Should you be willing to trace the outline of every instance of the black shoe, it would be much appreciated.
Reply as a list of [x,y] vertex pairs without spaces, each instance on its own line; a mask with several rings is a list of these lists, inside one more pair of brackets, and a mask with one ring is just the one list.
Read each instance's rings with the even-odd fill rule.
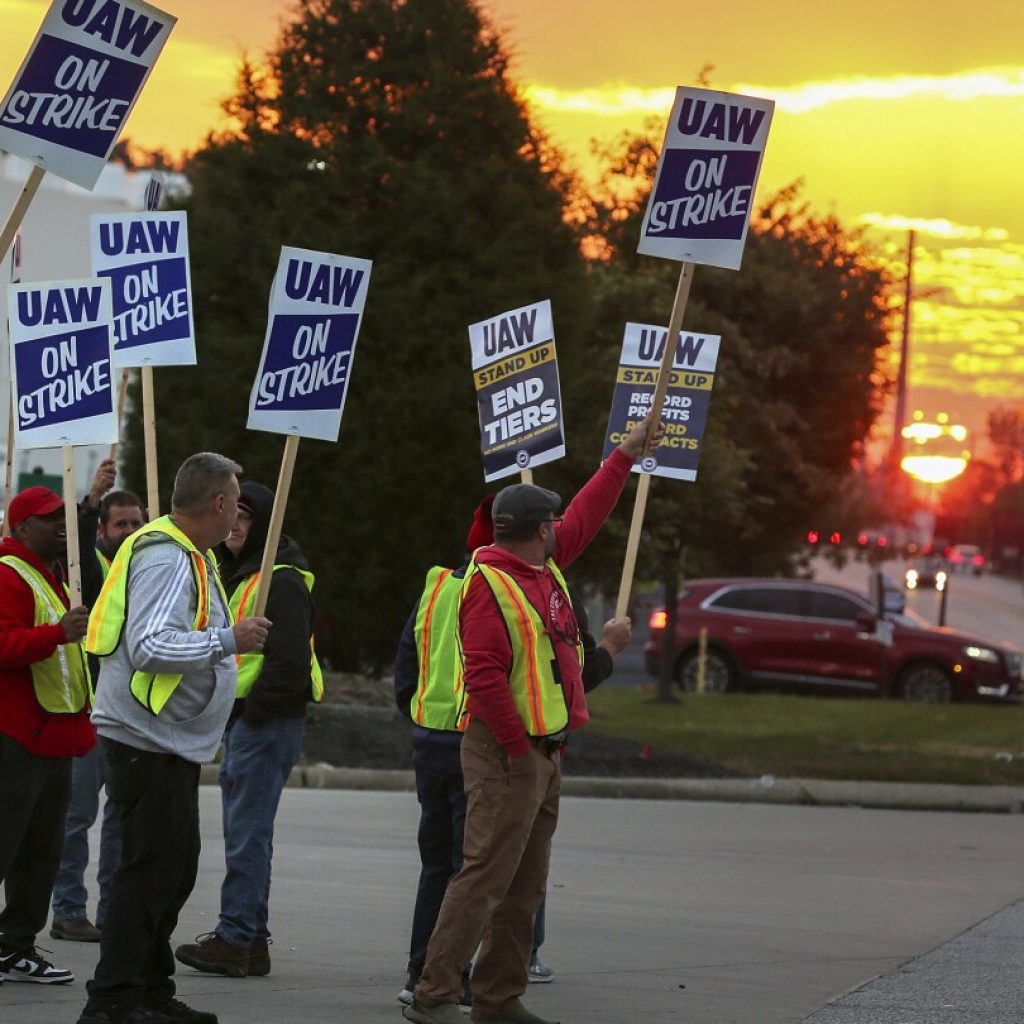
[[44,984],[64,984],[74,981],[74,974],[69,970],[57,967],[44,958],[36,947],[26,951],[14,951],[6,947],[0,947],[0,979],[13,982],[28,982]]
[[157,1008],[147,1008],[149,1013],[153,1015],[152,1024],[218,1024],[217,1015],[211,1012],[196,1010],[181,1001],[173,998]]
[[77,1024],[164,1024],[171,1019],[166,1018],[153,1011],[143,1007],[135,1007],[129,1010],[120,1010],[115,1007],[92,1009],[87,1006],[78,1019]]

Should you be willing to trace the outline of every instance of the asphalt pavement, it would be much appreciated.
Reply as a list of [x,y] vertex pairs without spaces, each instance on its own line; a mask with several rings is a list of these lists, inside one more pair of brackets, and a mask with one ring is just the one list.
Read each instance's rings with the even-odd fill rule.
[[[696,1024],[947,1024],[1002,1024],[1023,1019],[1018,970],[1024,919],[1024,878],[1020,868],[1024,821],[1015,813],[885,810],[854,806],[803,806],[786,803],[621,799],[565,796],[549,884],[548,937],[541,956],[558,971],[553,984],[529,987],[527,1004],[546,1017],[565,1022],[692,1022]],[[271,913],[273,970],[269,977],[233,980],[180,969],[178,994],[190,1004],[216,1012],[222,1022],[397,1023],[418,861],[414,841],[419,808],[397,772],[357,780],[366,789],[294,788],[285,794],[278,822]],[[60,987],[6,984],[0,990],[2,1024],[50,1024],[77,1019],[98,949],[39,937],[57,962],[76,971],[76,983]],[[204,848],[198,883],[175,937],[182,943],[215,926],[223,854],[217,790],[204,785],[201,796]]]

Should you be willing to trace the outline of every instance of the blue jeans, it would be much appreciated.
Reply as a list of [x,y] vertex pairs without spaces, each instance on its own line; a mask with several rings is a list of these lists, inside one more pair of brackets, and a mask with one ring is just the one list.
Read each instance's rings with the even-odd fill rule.
[[[100,790],[104,787],[107,774],[100,745],[87,754],[73,759],[71,796],[65,828],[62,857],[52,894],[52,913],[55,920],[73,920],[87,918],[87,892],[84,881],[84,874],[89,861],[89,830],[98,816]],[[109,884],[120,859],[121,847],[120,827],[113,801],[106,799],[100,838],[97,880],[99,891],[95,921],[101,927],[105,916]]]
[[222,886],[220,916],[216,931],[226,942],[238,947],[248,947],[255,939],[269,938],[268,915],[274,823],[283,788],[302,750],[305,718],[282,718],[252,728],[239,718],[230,726],[224,737],[224,754],[219,774],[222,796],[226,873]]

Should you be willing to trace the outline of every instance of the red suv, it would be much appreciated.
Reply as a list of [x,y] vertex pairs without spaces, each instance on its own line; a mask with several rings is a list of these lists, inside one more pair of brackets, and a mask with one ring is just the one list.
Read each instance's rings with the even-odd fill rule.
[[[887,612],[885,618],[894,637],[890,647],[880,644],[876,611],[867,599],[844,587],[802,580],[744,579],[694,579],[685,585],[677,610],[675,675],[684,691],[696,690],[700,630],[707,628],[706,690],[720,692],[762,686],[877,693],[885,683],[893,695],[916,701],[984,700],[1019,701],[1024,655],[1009,647],[929,624],[909,613]],[[666,618],[664,609],[652,614],[650,638],[644,650],[648,672],[657,676]]]

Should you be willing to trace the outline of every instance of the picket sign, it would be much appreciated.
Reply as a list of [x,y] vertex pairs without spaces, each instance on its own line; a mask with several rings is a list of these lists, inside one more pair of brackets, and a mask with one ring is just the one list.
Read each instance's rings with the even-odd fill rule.
[[[150,178],[144,194],[144,207],[147,212],[156,211],[159,207],[163,192],[164,184],[162,175],[158,173],[153,173]],[[130,375],[130,367],[123,367],[121,375],[118,394],[118,403],[117,420],[120,434],[120,428],[123,421],[124,412]],[[112,461],[116,459],[118,441],[111,445],[109,457]],[[147,487],[148,485],[148,464],[147,466]]]
[[[670,374],[695,268],[693,263],[684,262],[681,268],[670,318],[670,322],[651,406],[652,416],[647,431],[642,456],[649,454],[651,435],[660,421],[670,378]],[[623,618],[626,614],[634,577],[640,538],[650,486],[651,473],[641,472],[638,484],[616,605],[615,618]]]
[[[745,245],[756,186],[774,108],[774,101],[699,88],[677,87],[641,231],[638,253],[681,261],[682,266],[671,316],[668,336],[651,408],[653,414],[642,454],[649,454],[651,431],[661,418],[675,350],[696,263],[738,270]],[[618,618],[624,615],[628,604],[649,485],[649,473],[641,474],[616,609]]]

